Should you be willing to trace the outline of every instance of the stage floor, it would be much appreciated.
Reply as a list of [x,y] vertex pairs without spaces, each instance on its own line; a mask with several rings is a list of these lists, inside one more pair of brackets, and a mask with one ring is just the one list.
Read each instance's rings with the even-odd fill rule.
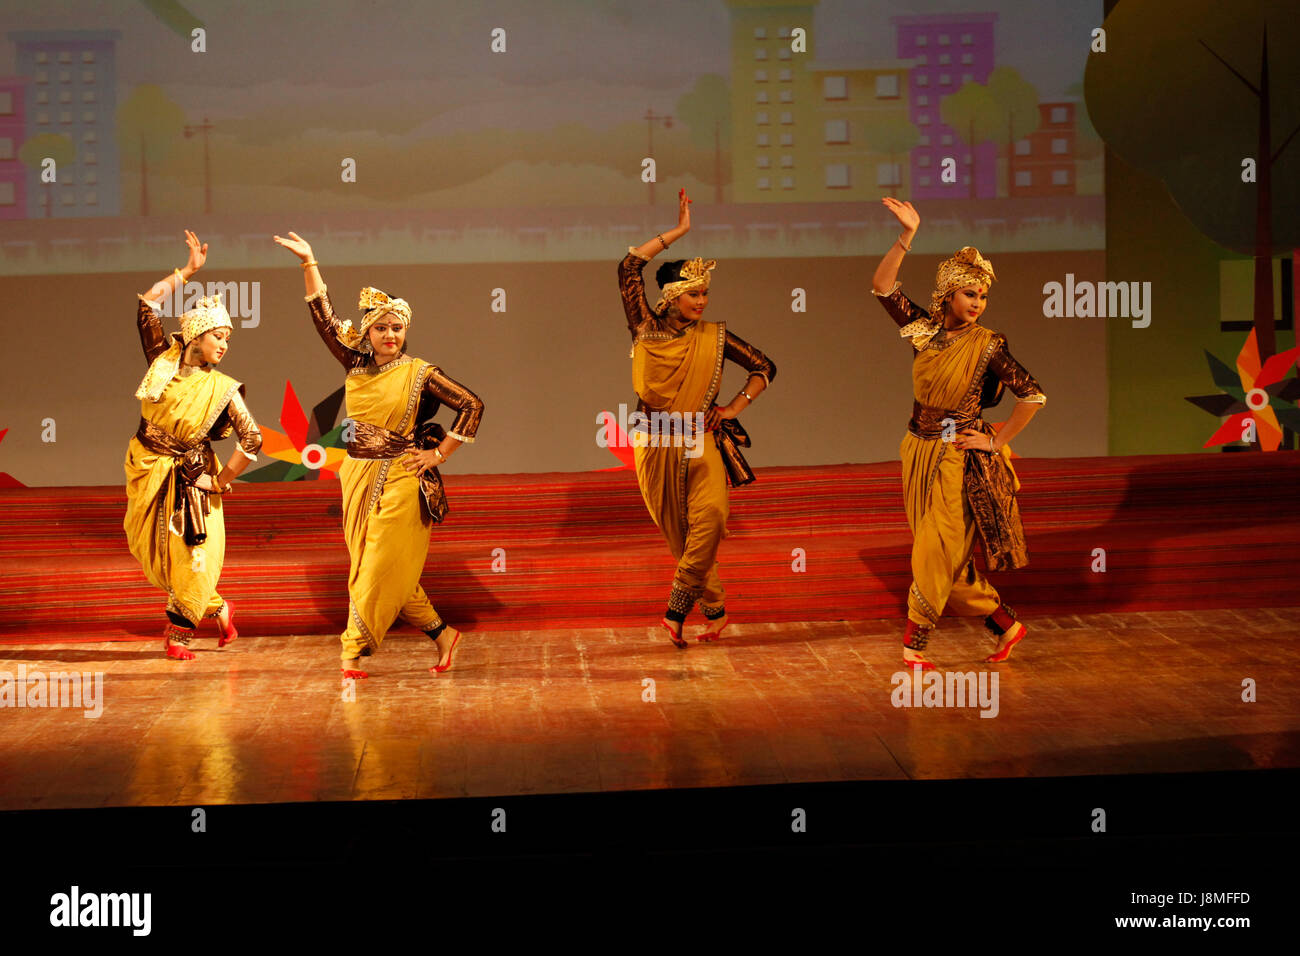
[[[0,647],[0,682],[11,678],[7,706],[0,707],[0,809],[358,800],[503,795],[876,779],[1008,777],[1300,767],[1300,608],[1026,617],[1030,634],[1005,665],[982,664],[993,643],[978,622],[945,619],[929,655],[949,671],[999,674],[970,706],[894,706],[914,691],[893,681],[902,670],[898,621],[732,625],[723,641],[679,651],[650,628],[467,633],[451,671],[434,677],[432,647],[424,636],[399,630],[366,662],[371,678],[348,688],[339,684],[337,636],[245,637],[219,651],[210,622],[196,645],[197,662],[166,662],[158,646],[130,642]],[[101,716],[85,717],[86,707],[13,707],[15,681],[74,671],[103,674]],[[1245,680],[1254,681],[1255,702],[1243,702]],[[687,636],[702,629],[696,615]]]

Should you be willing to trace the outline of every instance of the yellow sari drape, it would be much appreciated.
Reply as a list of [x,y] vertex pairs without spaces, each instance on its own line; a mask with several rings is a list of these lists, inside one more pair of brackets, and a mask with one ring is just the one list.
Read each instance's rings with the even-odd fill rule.
[[[350,556],[348,626],[341,636],[343,660],[348,661],[376,649],[398,617],[423,631],[443,623],[418,581],[427,556],[432,525],[421,509],[417,478],[396,459],[347,459],[339,468],[343,495],[343,530]],[[408,437],[413,434],[420,395],[430,364],[405,355],[381,367],[370,366],[348,373],[345,389],[348,418],[375,425]]]
[[[964,455],[981,453],[961,451],[949,441],[919,438],[909,432],[900,445],[906,512],[914,538],[912,554],[913,581],[908,594],[909,618],[918,625],[934,626],[947,607],[960,616],[988,616],[1000,605],[999,594],[975,566],[972,557],[977,530],[963,491]],[[960,408],[982,376],[988,360],[993,331],[977,325],[942,349],[927,349],[916,354],[913,365],[914,399],[924,405],[947,409]],[[1017,491],[1020,485],[1011,463],[1009,445],[1000,451]]]
[[[150,451],[132,436],[125,459],[127,505],[124,527],[130,548],[150,582],[168,593],[168,609],[196,623],[219,612],[225,601],[216,591],[224,560],[225,537],[221,495],[209,495],[211,511],[207,518],[207,537],[202,545],[187,546],[181,528],[171,529],[169,520],[175,507],[176,483],[172,479],[177,459]],[[198,369],[172,378],[157,403],[142,399],[141,416],[189,447],[205,438],[238,389],[239,383],[218,371]],[[206,469],[213,477],[220,473],[220,462],[210,453]]]
[[715,562],[718,545],[725,535],[729,506],[725,467],[711,432],[693,432],[695,414],[706,412],[715,399],[720,383],[726,340],[725,324],[697,321],[680,335],[663,332],[647,332],[639,336],[633,348],[633,385],[649,412],[678,413],[687,420],[692,448],[688,449],[680,438],[660,436],[657,445],[647,444],[643,436],[633,435],[636,475],[646,506],[678,562],[673,586],[698,597],[705,606],[722,605],[725,595]]

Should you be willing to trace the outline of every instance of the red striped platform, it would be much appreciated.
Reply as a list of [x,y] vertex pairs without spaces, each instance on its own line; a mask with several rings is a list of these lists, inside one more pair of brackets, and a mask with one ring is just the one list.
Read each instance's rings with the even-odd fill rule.
[[[1020,610],[1055,613],[1300,605],[1300,453],[1281,452],[1065,459],[1019,459],[1021,506],[1030,548],[1030,568],[992,576],[1008,603]],[[458,626],[490,630],[622,626],[654,622],[661,615],[673,565],[627,471],[566,474],[450,476],[446,480],[452,511],[433,535],[422,581],[439,611]],[[762,469],[755,484],[732,491],[731,533],[720,554],[732,618],[745,623],[900,618],[909,577],[910,538],[903,511],[898,462],[876,464]],[[0,643],[158,639],[163,601],[131,558],[120,523],[126,506],[121,487],[0,489]],[[334,481],[240,485],[227,504],[228,550],[220,591],[238,604],[241,635],[326,633],[342,630],[346,605],[347,556],[341,533],[339,484]],[[1104,549],[1106,571],[1093,571],[1095,549]]]

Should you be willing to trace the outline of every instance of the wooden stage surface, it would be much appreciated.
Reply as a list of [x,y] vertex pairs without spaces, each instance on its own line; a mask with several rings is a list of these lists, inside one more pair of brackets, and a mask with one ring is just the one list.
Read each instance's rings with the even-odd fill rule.
[[[130,642],[0,647],[0,673],[103,672],[102,714],[95,719],[74,708],[0,707],[0,809],[361,800],[586,792],[849,780],[1023,777],[1300,767],[1299,608],[1026,616],[1031,633],[1005,665],[982,664],[993,643],[978,621],[946,619],[931,644],[930,657],[949,670],[999,673],[996,717],[980,717],[981,707],[897,707],[892,675],[902,671],[897,621],[732,625],[724,641],[679,651],[649,628],[467,633],[452,670],[435,678],[428,639],[399,628],[367,663],[370,674],[349,701],[338,677],[336,636],[246,637],[218,651],[211,623],[201,630],[195,663],[168,663],[157,646]],[[1254,680],[1256,702],[1243,702],[1243,680]]]

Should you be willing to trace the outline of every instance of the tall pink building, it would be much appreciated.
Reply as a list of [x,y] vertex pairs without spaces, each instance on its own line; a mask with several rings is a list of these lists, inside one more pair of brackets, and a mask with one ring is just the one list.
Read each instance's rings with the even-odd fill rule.
[[25,89],[28,81],[22,77],[0,77],[0,219],[17,219],[26,218],[26,175],[18,154],[25,139],[24,125]]
[[[897,57],[911,61],[909,115],[921,134],[920,144],[910,152],[912,198],[943,198],[994,197],[997,193],[997,145],[986,141],[973,149],[963,142],[961,134],[941,121],[941,102],[968,82],[986,83],[995,63],[994,28],[999,14],[991,12],[895,16],[889,20],[897,29]],[[956,159],[956,182],[944,183],[941,176],[944,159]],[[975,183],[972,190],[971,173],[973,167]]]

